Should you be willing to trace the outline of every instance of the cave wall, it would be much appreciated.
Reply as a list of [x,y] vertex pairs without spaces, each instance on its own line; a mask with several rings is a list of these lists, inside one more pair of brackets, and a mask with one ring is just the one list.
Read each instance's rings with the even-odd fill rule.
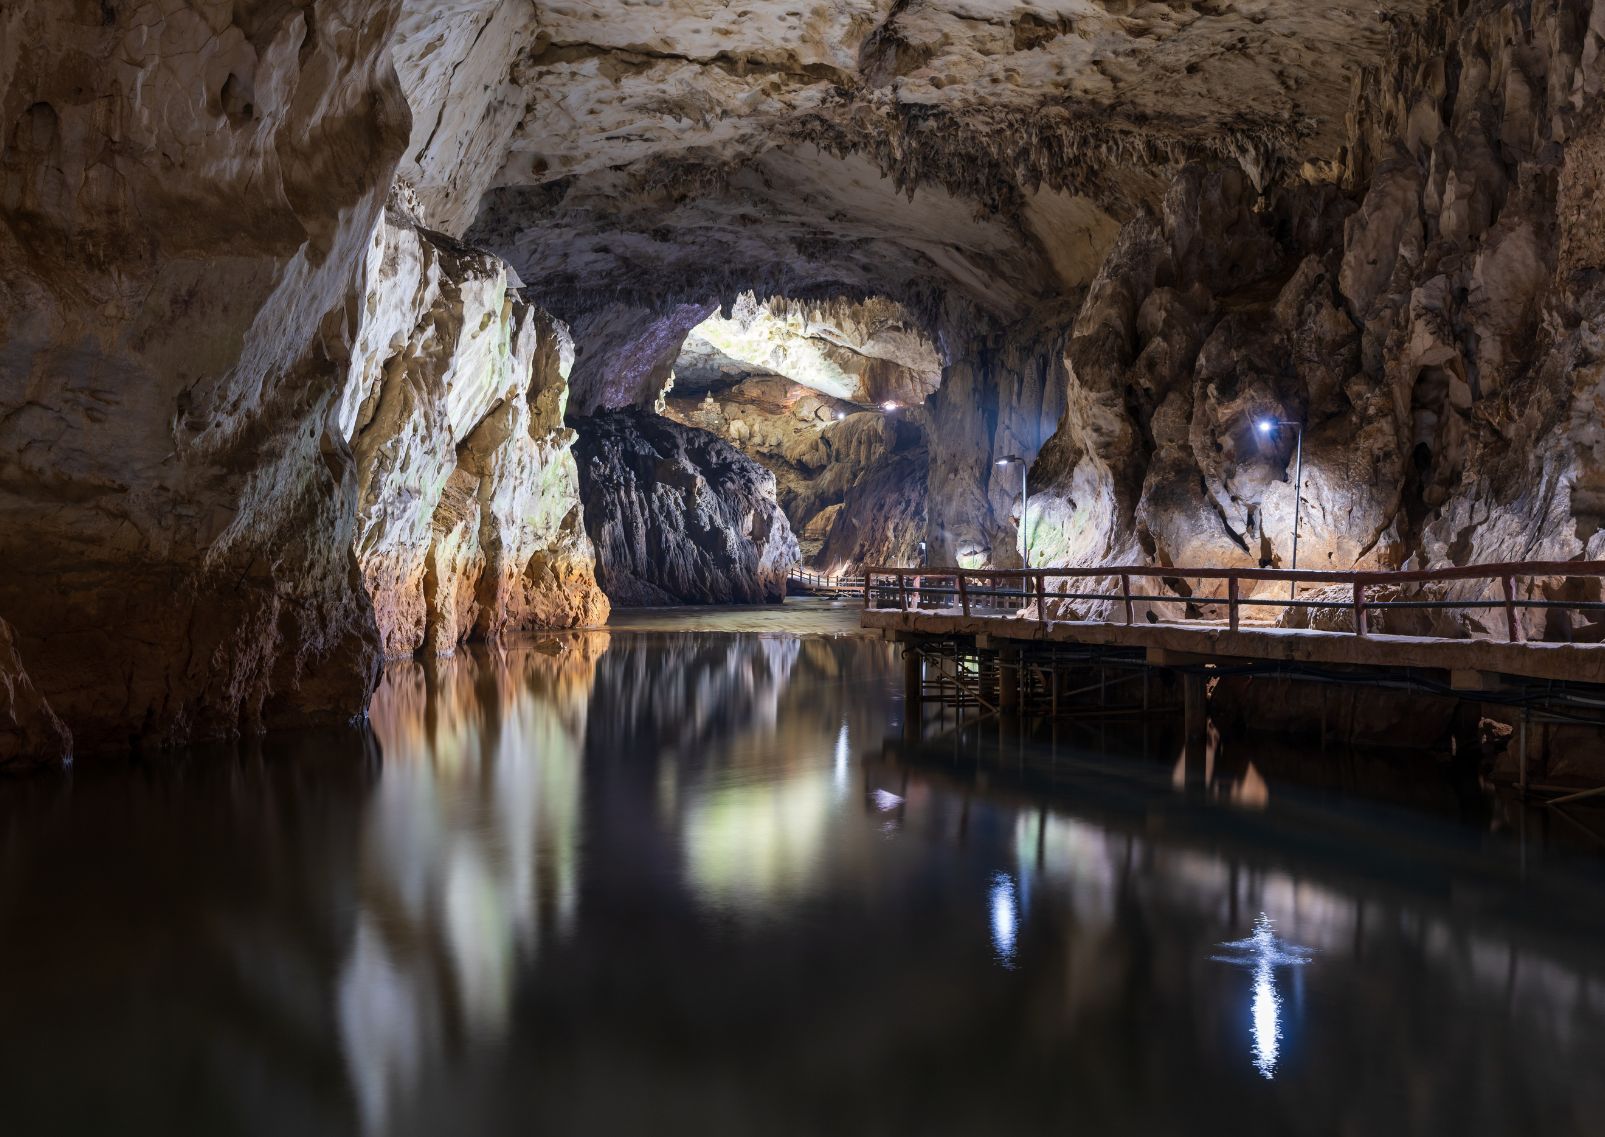
[[[526,627],[592,621],[606,611],[592,578],[563,415],[561,327],[506,295],[506,267],[407,222],[387,224],[383,206],[401,167],[445,219],[476,202],[479,189],[451,180],[450,165],[472,155],[480,125],[420,158],[409,94],[451,135],[465,122],[503,122],[497,101],[463,85],[505,67],[484,57],[512,3],[440,6],[325,0],[293,5],[138,6],[21,0],[0,11],[0,629],[0,765],[215,737],[276,726],[347,722],[364,712],[382,654]],[[442,615],[420,627],[409,577],[394,559],[424,551],[423,590]],[[422,407],[424,391],[446,394],[440,406]]]
[[591,625],[605,621],[608,605],[593,577],[593,553],[582,522],[571,430],[563,425],[572,343],[565,326],[510,293],[507,267],[499,259],[418,226],[411,196],[397,193],[373,234],[358,347],[339,407],[339,430],[352,446],[358,473],[357,558],[387,656],[450,652],[471,635],[481,639],[528,628]]
[[801,558],[796,539],[776,499],[776,480],[771,472],[709,432],[685,426],[650,411],[609,411],[576,420],[578,459],[586,525],[596,550],[598,582],[614,604],[624,606],[779,602],[784,599],[787,573]]
[[[1601,48],[1605,17],[1597,4],[1443,5],[1421,25],[1401,25],[1390,61],[1358,83],[1344,173],[1357,205],[1328,185],[1292,186],[1262,197],[1231,164],[1191,164],[1178,175],[1161,208],[1129,221],[1090,288],[1065,351],[1069,398],[1059,428],[1032,470],[1036,563],[1289,564],[1294,505],[1292,432],[1259,435],[1252,423],[1263,416],[1305,423],[1301,567],[1394,567],[1600,556],[1601,402],[1602,225],[1593,206],[1602,166]],[[1482,618],[1471,614],[1437,630],[1479,631]],[[1534,635],[1545,632],[1543,615],[1529,615]]]
[[376,678],[379,641],[350,547],[355,528],[355,467],[330,415],[351,357],[366,246],[407,135],[407,111],[389,57],[395,5],[354,0],[317,0],[301,5],[178,9],[153,24],[145,7],[19,0],[0,13],[0,618],[11,624],[17,661],[82,750],[201,737],[268,725],[347,720],[361,710]]

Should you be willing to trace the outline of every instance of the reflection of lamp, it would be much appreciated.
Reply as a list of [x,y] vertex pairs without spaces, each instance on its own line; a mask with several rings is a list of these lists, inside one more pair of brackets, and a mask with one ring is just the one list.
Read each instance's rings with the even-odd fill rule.
[[[1298,566],[1298,549],[1301,513],[1302,463],[1302,424],[1288,420],[1275,420],[1266,418],[1258,421],[1256,427],[1261,435],[1270,435],[1279,427],[1291,427],[1296,431],[1295,492],[1295,518],[1293,534],[1291,569],[1296,570]],[[1289,599],[1295,598],[1296,582],[1289,582]]]
[[1021,470],[1021,510],[1020,529],[1022,564],[1025,568],[1030,568],[1029,543],[1029,535],[1027,525],[1027,513],[1028,503],[1027,480],[1028,474],[1026,461],[1018,455],[1007,455],[997,460],[996,466],[1005,467],[1018,464]]
[[1276,967],[1307,964],[1310,960],[1307,949],[1285,943],[1276,936],[1273,923],[1264,912],[1256,917],[1250,938],[1218,945],[1232,953],[1212,956],[1214,960],[1246,967],[1251,970],[1254,984],[1250,1012],[1252,1062],[1266,1080],[1273,1079],[1280,1052],[1282,1036],[1281,1020],[1282,1002],[1276,987],[1274,971]]
[[991,938],[998,960],[1005,968],[1014,969],[1018,929],[1018,915],[1014,882],[1008,875],[1000,872],[994,875],[989,897]]

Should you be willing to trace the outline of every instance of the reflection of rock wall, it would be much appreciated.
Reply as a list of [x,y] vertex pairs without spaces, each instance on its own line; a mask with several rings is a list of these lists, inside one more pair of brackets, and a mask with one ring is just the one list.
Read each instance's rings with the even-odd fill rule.
[[396,199],[373,235],[364,322],[341,409],[341,432],[352,441],[359,470],[358,558],[388,655],[406,654],[423,646],[446,653],[471,634],[492,635],[512,629],[597,623],[606,615],[606,601],[593,582],[589,541],[583,532],[570,432],[562,425],[569,340],[560,323],[510,297],[505,264],[413,225]]
[[359,712],[374,681],[377,643],[351,552],[354,468],[344,442],[328,426],[336,390],[351,357],[364,251],[406,136],[406,113],[389,53],[394,5],[338,0],[253,6],[249,15],[222,4],[163,15],[148,5],[9,0],[0,14],[0,345],[0,616],[15,628],[15,648],[35,685],[84,750],[221,735],[265,725],[344,720]]
[[650,412],[612,412],[577,421],[577,452],[587,528],[597,550],[597,578],[613,602],[628,605],[687,603],[751,603],[782,600],[787,572],[800,559],[796,539],[776,500],[775,476],[711,434],[677,424]]
[[366,1132],[381,1133],[455,1038],[481,1044],[501,1039],[512,1013],[515,976],[552,932],[571,932],[577,904],[581,796],[587,701],[597,657],[607,649],[606,635],[591,634],[443,660],[397,662],[388,668],[373,701],[371,720],[382,750],[385,771],[365,816],[359,856],[356,926],[338,979],[339,1032]]

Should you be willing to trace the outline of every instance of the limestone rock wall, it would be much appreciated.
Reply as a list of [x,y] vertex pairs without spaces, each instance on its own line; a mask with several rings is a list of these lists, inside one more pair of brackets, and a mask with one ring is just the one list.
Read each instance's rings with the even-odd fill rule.
[[27,766],[65,763],[72,758],[72,739],[70,733],[34,686],[16,649],[11,629],[4,621],[0,621],[0,770]]
[[[1041,563],[1131,562],[1289,565],[1294,506],[1294,432],[1254,430],[1262,416],[1305,424],[1301,567],[1432,565],[1599,555],[1605,461],[1597,427],[1605,384],[1599,361],[1605,249],[1592,205],[1605,146],[1600,95],[1605,7],[1568,1],[1517,6],[1492,3],[1441,6],[1421,27],[1404,26],[1387,65],[1359,84],[1347,167],[1357,206],[1327,187],[1292,187],[1262,199],[1233,167],[1193,165],[1182,172],[1159,210],[1125,226],[1078,315],[1067,351],[1068,410],[1032,473],[1043,492],[1031,501]],[[1482,631],[1479,616],[1438,623],[1437,630]],[[1532,634],[1572,635],[1540,615],[1530,617]]]
[[823,397],[785,379],[749,379],[716,394],[710,391],[702,397],[668,398],[664,413],[677,422],[716,434],[775,474],[778,502],[798,536],[803,554],[812,563],[830,529],[830,521],[819,522],[822,513],[837,508],[878,462],[901,446],[920,447],[924,433],[902,416],[862,410],[855,405]]
[[0,610],[35,690],[71,732],[79,752],[223,734],[266,725],[348,720],[361,711],[375,680],[379,645],[353,554],[355,463],[333,424],[333,401],[352,356],[366,246],[407,135],[407,113],[388,50],[397,5],[366,0],[314,0],[294,5],[91,4],[12,0],[0,12]]
[[509,292],[506,266],[497,259],[418,226],[399,196],[374,230],[358,349],[340,405],[340,429],[358,460],[358,522],[354,547],[387,655],[448,653],[469,636],[484,638],[512,630],[594,624],[606,619],[607,603],[594,581],[592,551],[581,520],[571,432],[563,423],[572,346],[565,327]]
[[587,527],[597,552],[597,579],[612,602],[621,605],[779,602],[784,597],[787,571],[801,559],[796,537],[776,500],[775,475],[710,433],[685,426],[648,411],[614,411],[577,420],[580,479]]

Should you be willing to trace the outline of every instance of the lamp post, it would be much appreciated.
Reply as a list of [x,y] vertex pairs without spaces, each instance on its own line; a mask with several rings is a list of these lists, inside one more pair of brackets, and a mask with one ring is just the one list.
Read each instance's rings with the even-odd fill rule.
[[1029,534],[1027,526],[1027,514],[1028,496],[1027,487],[1028,463],[1019,455],[1007,455],[995,461],[997,466],[1004,467],[1018,465],[1021,471],[1021,508],[1020,528],[1022,560],[1022,566],[1029,569]]
[[[1269,435],[1280,427],[1292,427],[1296,433],[1295,484],[1295,513],[1293,537],[1291,569],[1296,570],[1298,566],[1298,548],[1300,528],[1302,495],[1302,424],[1294,421],[1267,419],[1260,419],[1256,425],[1260,434]],[[1296,596],[1296,582],[1290,582],[1289,593],[1290,601]]]

